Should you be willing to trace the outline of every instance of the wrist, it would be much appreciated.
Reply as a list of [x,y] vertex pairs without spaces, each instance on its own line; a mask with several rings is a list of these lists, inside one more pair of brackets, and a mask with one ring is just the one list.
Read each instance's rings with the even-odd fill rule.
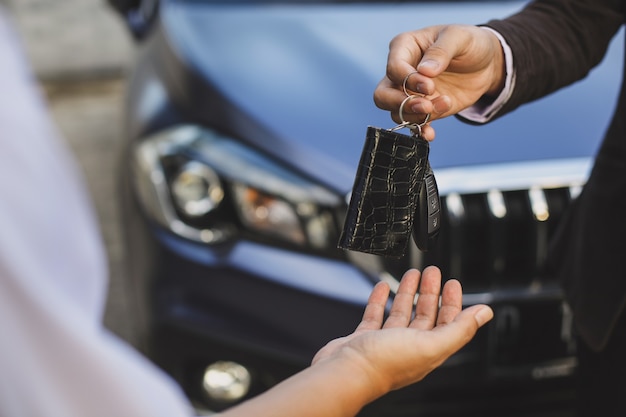
[[390,391],[390,385],[385,379],[381,377],[375,365],[369,361],[356,349],[343,345],[340,350],[331,356],[315,363],[306,371],[316,375],[333,374],[325,378],[325,389],[329,389],[329,383],[335,386],[332,389],[335,394],[342,393],[336,397],[343,397],[345,406],[351,405],[360,408],[376,400]]
[[341,354],[334,359],[337,363],[332,366],[338,366],[345,374],[350,376],[349,379],[355,381],[359,381],[360,385],[358,388],[362,394],[366,404],[379,398],[393,389],[393,383],[387,378],[385,378],[383,373],[379,369],[377,364],[363,356],[357,349],[347,346],[342,349]]
[[498,41],[499,45],[494,45],[493,61],[491,67],[495,75],[492,76],[490,84],[488,88],[478,101],[471,106],[463,110],[458,113],[461,119],[472,123],[486,123],[494,118],[508,101],[512,95],[515,87],[515,74],[512,51],[506,40],[501,34],[490,27],[486,26],[479,26],[482,30],[493,35]]
[[491,67],[492,71],[492,81],[485,94],[485,96],[494,98],[499,96],[505,86],[506,77],[505,52],[501,41],[492,29],[486,27],[482,27],[488,35],[494,51]]
[[331,356],[317,361],[309,367],[276,385],[265,393],[239,405],[224,413],[224,417],[256,416],[291,417],[295,415],[302,417],[349,417],[357,415],[363,407],[390,391],[383,381],[377,378],[378,371],[359,352],[349,348],[342,347],[341,352],[337,352]]

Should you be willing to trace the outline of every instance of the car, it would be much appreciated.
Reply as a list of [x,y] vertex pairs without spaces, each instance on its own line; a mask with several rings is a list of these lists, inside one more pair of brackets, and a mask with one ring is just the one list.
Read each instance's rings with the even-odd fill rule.
[[394,128],[391,116],[375,106],[371,95],[384,74],[389,41],[400,32],[444,22],[477,24],[518,11],[526,1],[364,1],[160,0],[133,9],[127,1],[119,8],[136,38],[138,57],[129,77],[119,187],[130,280],[135,293],[140,350],[178,382],[198,410],[221,411],[262,392],[309,365],[314,353],[331,339],[349,334],[358,322],[369,294],[376,282],[387,281],[394,290],[404,270],[439,265],[445,277],[459,278],[465,290],[464,304],[489,303],[496,315],[474,340],[418,384],[391,393],[364,408],[360,416],[484,416],[571,416],[576,347],[571,314],[557,281],[542,269],[548,243],[564,212],[585,183],[595,153],[611,115],[607,109],[616,99],[623,57],[621,35],[615,39],[602,63],[584,80],[484,126],[472,126],[452,117],[432,122],[438,136],[430,146],[430,161],[439,187],[442,218],[436,248],[423,252],[412,243],[407,256],[392,258],[339,249],[337,245],[344,222],[367,127]]

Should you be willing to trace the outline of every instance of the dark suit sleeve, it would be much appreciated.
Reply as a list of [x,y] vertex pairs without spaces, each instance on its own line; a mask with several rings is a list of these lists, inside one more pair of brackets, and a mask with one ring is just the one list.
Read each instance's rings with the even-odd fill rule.
[[518,13],[502,20],[492,20],[485,25],[501,33],[511,48],[516,75],[516,84],[511,98],[495,117],[499,117],[526,103],[545,96],[565,86],[584,78],[592,68],[600,62],[606,53],[609,43],[624,21],[624,2],[619,0],[538,0],[530,3]]
[[[566,298],[574,314],[577,332],[589,346],[598,352],[607,345],[613,329],[626,308],[626,283],[624,279],[626,268],[623,259],[626,224],[621,220],[626,206],[626,147],[623,139],[626,133],[626,89],[622,88],[615,115],[597,156],[590,176],[581,194],[571,205],[553,237],[547,257],[546,272],[558,276]],[[610,42],[624,21],[624,0],[536,0],[518,13],[505,19],[489,21],[487,25],[500,33],[511,47],[516,77],[516,82],[511,98],[495,117],[500,117],[524,104],[542,97],[584,78],[603,58]],[[605,242],[618,242],[607,246]]]

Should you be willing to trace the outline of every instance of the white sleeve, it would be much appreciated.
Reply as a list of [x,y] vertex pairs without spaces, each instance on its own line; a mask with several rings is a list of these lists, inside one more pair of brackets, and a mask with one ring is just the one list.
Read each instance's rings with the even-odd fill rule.
[[96,220],[81,174],[69,150],[56,131],[33,76],[21,53],[15,31],[0,6],[0,60],[2,71],[0,83],[0,190],[2,197],[0,208],[0,400],[0,416],[23,417],[41,416],[58,417],[176,417],[193,415],[192,408],[176,383],[130,346],[105,329],[101,322],[107,288],[107,263]]
[[499,95],[495,100],[487,102],[479,102],[472,106],[458,113],[461,116],[471,121],[479,123],[485,123],[492,119],[508,100],[513,92],[515,84],[515,75],[512,52],[506,40],[496,31],[487,27],[481,27],[482,29],[492,31],[498,38],[503,48],[505,59],[506,73],[505,84],[503,89]]

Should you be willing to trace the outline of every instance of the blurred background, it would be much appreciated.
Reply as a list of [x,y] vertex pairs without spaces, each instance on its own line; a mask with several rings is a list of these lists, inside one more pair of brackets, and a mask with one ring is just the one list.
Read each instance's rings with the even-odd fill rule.
[[24,48],[49,103],[49,107],[59,129],[73,149],[86,177],[99,219],[109,257],[110,277],[110,294],[104,324],[125,339],[134,344],[133,322],[129,318],[129,307],[123,274],[125,253],[120,235],[118,210],[114,184],[119,140],[122,126],[125,77],[133,61],[134,48],[133,41],[120,19],[104,0],[3,0],[12,15],[24,42]]

